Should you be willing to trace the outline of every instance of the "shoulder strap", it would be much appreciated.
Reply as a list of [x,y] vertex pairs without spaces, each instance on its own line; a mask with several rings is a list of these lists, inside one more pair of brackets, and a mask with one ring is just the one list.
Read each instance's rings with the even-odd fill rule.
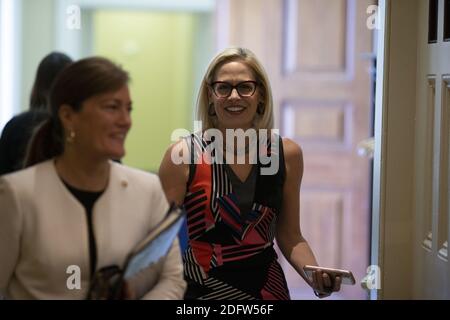
[[194,134],[191,134],[190,137],[190,144],[187,140],[188,146],[190,145],[190,149],[189,150],[190,154],[189,173],[188,179],[186,187],[189,188],[193,180],[195,173],[196,166],[195,165],[195,148],[194,141],[195,137]]

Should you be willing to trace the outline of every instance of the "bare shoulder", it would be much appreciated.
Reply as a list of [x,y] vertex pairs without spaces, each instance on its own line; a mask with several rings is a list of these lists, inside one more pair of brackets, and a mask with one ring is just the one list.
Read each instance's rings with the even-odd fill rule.
[[182,139],[169,146],[165,153],[159,169],[159,174],[161,179],[172,178],[182,178],[187,180],[189,172],[189,166],[190,154],[188,146],[185,140]]
[[188,162],[190,154],[188,146],[185,140],[183,139],[178,140],[180,141],[175,142],[168,147],[166,151],[163,159],[163,163],[167,163],[165,164],[170,165],[176,166],[180,165],[182,166],[187,164],[190,162]]
[[301,161],[302,163],[303,157],[303,152],[301,147],[297,143],[290,139],[285,137],[282,138],[283,144],[284,154],[285,160],[289,163]]
[[288,138],[283,138],[283,145],[285,162],[286,174],[288,183],[290,181],[295,184],[302,180],[303,172],[303,153],[301,147],[297,143],[292,140]]
[[169,152],[173,152],[177,151],[181,152],[180,154],[184,156],[185,154],[183,153],[188,152],[189,152],[187,144],[185,139],[181,139],[171,144],[166,151],[166,155]]
[[159,175],[163,189],[169,202],[173,201],[182,205],[186,190],[186,183],[188,182],[189,174],[189,163],[190,153],[186,142],[182,139],[170,146],[167,150],[161,163],[159,170]]

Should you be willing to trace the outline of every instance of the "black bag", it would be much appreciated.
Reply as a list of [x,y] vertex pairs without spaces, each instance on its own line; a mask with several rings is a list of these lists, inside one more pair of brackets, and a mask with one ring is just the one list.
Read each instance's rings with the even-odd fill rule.
[[123,272],[117,265],[110,266],[104,267],[95,272],[89,290],[87,299],[92,300],[116,300],[123,299]]

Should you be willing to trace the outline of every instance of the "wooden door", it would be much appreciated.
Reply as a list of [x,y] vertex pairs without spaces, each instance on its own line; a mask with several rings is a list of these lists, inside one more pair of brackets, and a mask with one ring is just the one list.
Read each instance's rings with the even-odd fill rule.
[[[365,26],[368,18],[366,11],[372,0],[222,0],[217,2],[216,20],[219,48],[234,45],[249,47],[260,58],[268,71],[274,92],[276,124],[282,135],[296,140],[303,147],[305,170],[301,192],[301,228],[317,257],[319,264],[325,266],[352,269],[358,284],[352,287],[345,286],[337,298],[366,299],[367,294],[358,283],[365,276],[369,261],[370,195],[370,164],[368,159],[358,157],[356,150],[358,142],[371,136],[371,103],[370,62],[362,57],[372,50],[372,31]],[[293,299],[315,299],[312,291],[280,254],[280,260],[285,271]]]
[[450,82],[450,0],[427,0],[418,2],[418,33],[417,37],[418,51],[417,95],[416,136],[416,166],[414,240],[413,246],[414,258],[414,285],[413,290],[415,298],[430,299],[450,299],[450,265],[448,261],[449,219],[449,148]]

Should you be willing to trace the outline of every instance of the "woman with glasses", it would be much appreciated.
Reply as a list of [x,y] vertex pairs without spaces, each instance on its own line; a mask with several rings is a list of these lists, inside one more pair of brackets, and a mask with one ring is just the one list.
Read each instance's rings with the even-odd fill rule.
[[[303,270],[303,265],[318,265],[308,244],[301,234],[299,224],[299,192],[303,169],[302,151],[300,147],[291,140],[278,136],[273,129],[273,106],[271,88],[265,71],[252,52],[243,48],[230,48],[217,55],[211,62],[201,83],[197,106],[198,116],[202,123],[202,130],[174,144],[168,149],[160,167],[160,178],[168,199],[184,206],[187,212],[188,246],[184,254],[185,279],[189,282],[185,299],[290,299],[285,277],[273,246],[275,238],[287,260],[312,287],[318,296],[325,297],[340,289],[340,280],[320,271],[315,273],[312,280],[308,279]],[[187,161],[176,161],[180,155]]]

